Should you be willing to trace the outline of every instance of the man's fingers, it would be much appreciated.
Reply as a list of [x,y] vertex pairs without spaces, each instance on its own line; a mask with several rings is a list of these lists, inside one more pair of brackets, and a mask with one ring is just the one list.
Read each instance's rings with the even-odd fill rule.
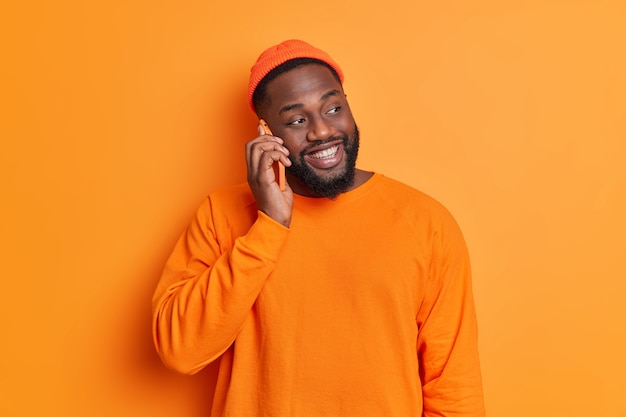
[[289,152],[276,137],[270,136],[262,136],[255,139],[247,144],[248,175],[249,181],[260,184],[271,182],[276,182],[279,180],[275,176],[273,166],[279,161],[286,166],[290,166],[291,162],[288,157]]
[[264,143],[259,145],[257,148],[264,152],[271,152],[276,151],[281,153],[285,155],[289,155],[289,151],[285,147],[278,143]]
[[282,159],[281,156],[285,156],[289,155],[289,151],[281,144],[275,141],[269,141],[265,142],[259,142],[252,144],[249,151],[251,159],[252,164],[261,157],[261,153],[266,153],[269,157],[275,161]]
[[251,166],[252,172],[256,172],[261,175],[267,170],[270,170],[275,163],[280,161],[284,164],[290,165],[290,162],[286,155],[286,152],[280,148],[263,148],[259,147],[253,151],[252,162]]
[[[250,166],[254,163],[253,159],[258,159],[258,155],[259,151],[258,147],[262,147],[262,149],[269,150],[268,146],[273,146],[278,143],[282,148],[282,139],[272,136],[262,135],[246,143],[246,157],[247,165]],[[263,129],[259,124],[259,130]]]

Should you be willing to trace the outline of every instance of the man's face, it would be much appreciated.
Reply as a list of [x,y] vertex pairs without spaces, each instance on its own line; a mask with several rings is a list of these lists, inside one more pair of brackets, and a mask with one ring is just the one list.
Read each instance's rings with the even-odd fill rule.
[[359,134],[341,85],[326,67],[316,64],[306,64],[298,67],[278,76],[267,85],[267,94],[270,104],[263,109],[263,116],[275,135],[283,139],[285,147],[289,149],[292,166],[286,170],[290,185],[297,194],[334,198],[352,188],[359,143]]

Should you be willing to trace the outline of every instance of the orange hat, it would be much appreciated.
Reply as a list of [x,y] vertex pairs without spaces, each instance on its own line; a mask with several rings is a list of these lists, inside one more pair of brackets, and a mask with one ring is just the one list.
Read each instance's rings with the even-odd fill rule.
[[342,70],[336,62],[325,52],[301,40],[287,40],[266,50],[260,55],[252,68],[249,80],[248,95],[248,102],[251,109],[255,111],[252,99],[255,90],[264,77],[272,70],[282,64],[290,60],[297,58],[313,58],[324,62],[334,69],[343,84],[344,76]]

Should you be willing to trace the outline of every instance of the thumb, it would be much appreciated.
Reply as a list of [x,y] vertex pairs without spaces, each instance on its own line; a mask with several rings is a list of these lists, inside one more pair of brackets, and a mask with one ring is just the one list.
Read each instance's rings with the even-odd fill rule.
[[265,130],[261,123],[260,122],[257,126],[257,128],[259,136],[263,135],[265,134]]

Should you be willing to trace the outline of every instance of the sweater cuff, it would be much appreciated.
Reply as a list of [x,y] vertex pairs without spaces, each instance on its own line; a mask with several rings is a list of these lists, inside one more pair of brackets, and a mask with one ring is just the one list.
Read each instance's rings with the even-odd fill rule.
[[289,233],[289,229],[271,218],[259,210],[257,219],[245,236],[241,238],[241,244],[255,253],[260,257],[276,263]]

